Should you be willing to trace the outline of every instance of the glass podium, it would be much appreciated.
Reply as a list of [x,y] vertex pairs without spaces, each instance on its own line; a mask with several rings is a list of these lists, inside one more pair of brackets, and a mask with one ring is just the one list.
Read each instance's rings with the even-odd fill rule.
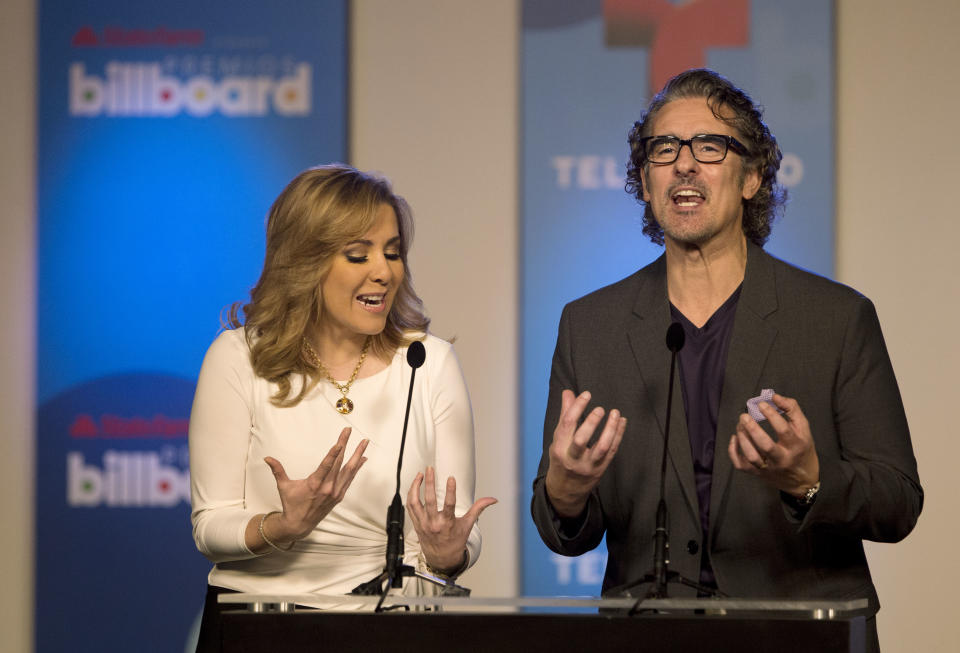
[[[296,595],[222,594],[218,601],[225,606],[222,632],[224,651],[242,653],[261,651],[401,651],[433,652],[518,651],[525,653],[600,650],[657,651],[733,651],[791,653],[863,652],[865,644],[866,599],[839,601],[805,601],[733,599],[651,599],[564,597],[528,597],[506,598],[389,595],[385,602],[388,611],[374,612],[379,597]],[[346,600],[351,608],[342,609]]]

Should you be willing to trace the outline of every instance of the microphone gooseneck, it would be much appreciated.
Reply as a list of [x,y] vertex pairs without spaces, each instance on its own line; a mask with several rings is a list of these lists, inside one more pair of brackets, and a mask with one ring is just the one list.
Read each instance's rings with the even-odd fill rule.
[[[668,512],[665,497],[665,483],[670,427],[672,416],[672,401],[677,355],[685,344],[685,333],[681,324],[673,321],[668,327],[665,340],[667,348],[671,353],[671,361],[669,377],[660,474],[659,498],[656,515],[656,523],[654,535],[654,560],[652,572],[645,574],[636,585],[651,583],[647,596],[640,596],[628,613],[631,616],[647,610],[640,606],[648,599],[659,599],[668,598],[667,581],[676,582],[695,589],[703,596],[727,596],[716,588],[707,587],[695,581],[686,578],[674,571],[669,571],[669,547]],[[629,596],[629,586],[627,590]]]
[[406,356],[407,362],[411,369],[411,376],[408,394],[403,425],[400,449],[398,457],[396,480],[396,494],[398,498],[401,487],[401,482],[400,478],[402,461],[408,422],[412,398],[412,394],[416,370],[424,364],[426,354],[424,345],[419,341],[415,341],[409,345]]
[[383,604],[391,588],[401,587],[404,576],[413,576],[442,587],[442,595],[457,596],[469,596],[470,590],[457,585],[451,581],[418,571],[411,566],[403,564],[404,545],[403,532],[405,512],[400,493],[401,470],[416,370],[424,364],[426,355],[425,346],[419,341],[414,341],[409,345],[406,356],[407,362],[411,369],[411,374],[397,464],[396,491],[387,512],[387,530],[386,563],[384,570],[376,577],[359,585],[350,592],[355,595],[379,595],[379,600],[375,608],[377,613],[393,609],[399,606],[383,608]]
[[401,470],[416,370],[424,364],[426,354],[424,346],[421,341],[415,341],[408,346],[406,358],[411,370],[411,375],[405,412],[399,453],[398,457],[396,479],[396,491],[387,513],[386,589],[383,595],[392,587],[399,587],[402,583],[402,574],[404,546],[403,533],[405,514],[400,493],[401,485]]
[[672,399],[677,355],[684,345],[685,335],[682,325],[677,322],[672,322],[668,328],[666,334],[666,345],[671,354],[671,362],[668,386],[667,402],[660,476],[659,500],[656,517],[654,563],[654,585],[650,595],[655,598],[665,598],[667,594],[667,567],[669,563],[668,553],[669,547],[669,535],[667,525],[667,508],[665,498],[665,481],[670,427],[672,411]]

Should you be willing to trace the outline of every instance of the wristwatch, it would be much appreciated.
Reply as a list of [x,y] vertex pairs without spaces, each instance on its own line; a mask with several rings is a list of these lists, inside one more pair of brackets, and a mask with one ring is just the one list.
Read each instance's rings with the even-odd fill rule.
[[819,481],[814,485],[807,489],[805,493],[800,497],[794,497],[798,505],[808,507],[813,504],[820,488],[820,483]]

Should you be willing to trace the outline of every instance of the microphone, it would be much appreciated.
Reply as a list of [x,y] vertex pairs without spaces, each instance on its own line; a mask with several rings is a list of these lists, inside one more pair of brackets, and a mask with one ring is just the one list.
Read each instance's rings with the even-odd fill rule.
[[[685,343],[685,333],[681,324],[677,322],[673,322],[668,328],[665,339],[668,350],[674,353],[678,353],[683,347]],[[671,375],[673,371],[671,367]]]
[[671,353],[671,362],[668,386],[667,404],[664,431],[664,438],[660,474],[660,491],[656,519],[656,525],[654,539],[655,548],[653,577],[654,585],[650,593],[651,598],[667,598],[667,570],[669,562],[668,554],[669,546],[669,535],[667,527],[667,509],[665,499],[665,479],[672,406],[672,399],[677,355],[685,343],[685,333],[681,324],[673,321],[667,329],[665,341],[668,349]]
[[[408,364],[413,370],[415,370],[422,366],[425,360],[426,353],[425,348],[421,341],[414,341],[408,348],[407,354],[406,356]],[[411,388],[412,386],[412,378],[411,380]],[[682,328],[681,330],[681,337],[682,335]]]
[[396,491],[387,512],[387,530],[386,567],[378,576],[357,586],[349,593],[354,595],[381,596],[374,612],[393,609],[392,607],[384,608],[383,604],[391,588],[401,587],[404,576],[414,576],[442,587],[441,595],[454,596],[469,596],[470,590],[457,585],[451,581],[418,571],[413,567],[403,564],[404,545],[403,530],[405,515],[400,493],[401,469],[416,370],[424,364],[426,353],[424,345],[419,341],[413,341],[408,348],[406,358],[411,370],[411,374],[397,466]]
[[396,491],[387,513],[387,541],[386,564],[387,588],[402,586],[402,575],[404,546],[403,533],[405,514],[400,494],[401,484],[401,469],[416,370],[424,364],[426,354],[424,346],[421,341],[414,341],[409,345],[406,356],[407,362],[411,369],[411,374],[398,459],[396,478]]
[[[683,348],[685,341],[685,333],[681,324],[674,321],[667,329],[665,341],[671,356],[668,391],[660,474],[659,500],[657,510],[654,537],[654,564],[652,572],[644,575],[636,584],[652,583],[646,597],[640,597],[628,613],[632,616],[640,612],[642,603],[647,599],[657,599],[668,598],[667,583],[672,580],[697,590],[704,595],[713,596],[727,596],[717,589],[706,587],[693,580],[684,577],[676,572],[669,571],[669,540],[667,507],[665,499],[665,480],[672,407],[672,400],[677,354]],[[631,585],[624,591],[628,597]]]

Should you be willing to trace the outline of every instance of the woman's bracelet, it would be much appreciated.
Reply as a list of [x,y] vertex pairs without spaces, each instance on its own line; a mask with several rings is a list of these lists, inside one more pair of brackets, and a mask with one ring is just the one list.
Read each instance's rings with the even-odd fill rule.
[[463,557],[459,566],[452,572],[444,570],[439,570],[431,566],[422,553],[419,555],[423,556],[423,561],[427,571],[433,575],[448,581],[455,581],[461,574],[465,572],[469,565],[469,551],[465,548],[463,552]]
[[265,533],[264,528],[264,523],[269,516],[275,514],[280,514],[279,511],[273,511],[265,514],[261,517],[258,528],[258,532],[260,536],[266,544],[277,551],[286,552],[290,551],[296,542],[296,540],[292,541],[287,548],[282,548],[270,540]]

